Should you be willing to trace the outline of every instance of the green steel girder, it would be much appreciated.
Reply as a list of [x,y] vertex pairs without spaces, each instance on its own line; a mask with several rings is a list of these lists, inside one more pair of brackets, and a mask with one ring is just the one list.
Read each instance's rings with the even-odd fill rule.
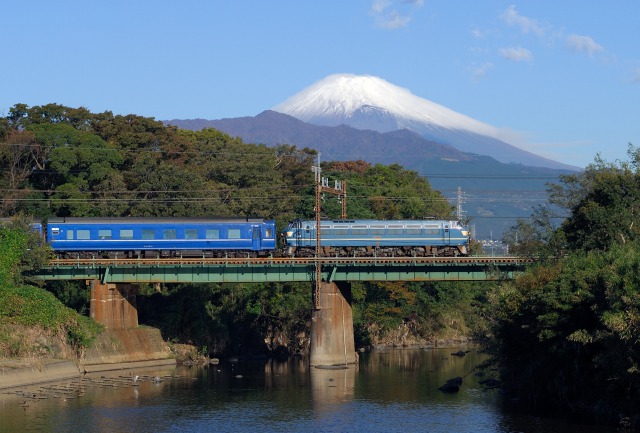
[[[105,283],[234,283],[261,282],[298,282],[313,281],[315,277],[315,264],[264,264],[227,264],[223,265],[193,264],[176,264],[138,265],[134,264],[106,265],[61,265],[51,266],[40,271],[36,277],[46,280],[87,280],[98,279]],[[324,264],[322,268],[323,281],[470,281],[510,279],[524,270],[526,265],[522,263],[438,263],[432,264],[418,263],[370,263],[366,264],[352,263]]]

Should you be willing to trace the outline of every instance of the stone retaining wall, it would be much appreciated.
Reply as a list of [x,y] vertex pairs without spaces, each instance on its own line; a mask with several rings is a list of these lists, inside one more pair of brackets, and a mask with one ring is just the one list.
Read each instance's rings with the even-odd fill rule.
[[171,365],[176,363],[168,346],[163,340],[158,329],[148,328],[138,328],[136,329],[106,331],[100,334],[78,363],[72,360],[47,359],[27,360],[16,359],[0,360],[0,389],[78,378],[86,373],[121,369],[142,368],[164,365]]
[[0,389],[54,381],[78,378],[81,376],[81,371],[74,361],[68,360],[38,359],[34,361],[12,360],[6,360],[0,361]]

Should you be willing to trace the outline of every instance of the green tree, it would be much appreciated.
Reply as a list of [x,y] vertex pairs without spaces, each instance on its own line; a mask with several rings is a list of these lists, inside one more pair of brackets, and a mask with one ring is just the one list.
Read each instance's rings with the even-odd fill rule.
[[637,214],[640,201],[638,149],[629,146],[630,161],[614,164],[606,163],[599,158],[582,173],[564,178],[563,184],[552,188],[551,201],[557,204],[564,203],[571,213],[563,223],[545,242],[565,243],[564,254],[534,267],[513,283],[504,284],[488,297],[495,309],[490,316],[495,320],[493,328],[495,339],[492,347],[500,362],[502,377],[509,391],[517,396],[525,406],[567,413],[604,417],[615,423],[622,417],[640,420],[640,378],[638,366],[640,362],[640,241],[637,235]]
[[17,285],[20,279],[20,269],[19,265],[27,245],[28,234],[27,231],[16,229],[3,225],[0,228],[0,288],[4,288]]
[[42,245],[42,242],[38,232],[31,230],[30,225],[30,219],[21,215],[14,217],[11,221],[0,224],[0,288],[19,285],[29,280],[28,276],[32,272],[39,269],[46,264],[50,256],[50,250],[46,245]]
[[630,144],[628,152],[631,161],[617,164],[605,162],[599,157],[580,174],[563,177],[564,187],[556,186],[552,191],[551,202],[555,204],[568,204],[570,215],[561,227],[570,249],[581,249],[586,251],[594,249],[609,249],[613,244],[626,242],[637,238],[640,228],[640,152]]

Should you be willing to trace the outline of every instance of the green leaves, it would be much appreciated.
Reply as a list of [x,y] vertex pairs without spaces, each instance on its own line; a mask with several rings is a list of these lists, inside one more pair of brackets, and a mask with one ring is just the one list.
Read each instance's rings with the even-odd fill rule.
[[[518,395],[533,404],[545,403],[562,407],[569,400],[575,405],[590,406],[618,406],[627,410],[638,410],[634,405],[640,397],[640,378],[635,372],[640,360],[640,273],[640,245],[635,242],[622,245],[612,245],[608,251],[573,252],[553,265],[544,265],[532,269],[499,294],[494,329],[499,356],[503,363],[503,378],[511,382]],[[533,383],[546,383],[547,387],[532,389]]]
[[16,216],[11,222],[0,226],[0,289],[21,284],[27,279],[30,272],[40,268],[46,263],[50,256],[50,251],[47,245],[43,245],[38,233],[30,230],[28,225],[30,221],[21,216]]
[[14,285],[20,280],[20,263],[25,251],[28,239],[28,233],[23,230],[13,228],[6,226],[0,226],[0,290]]
[[[583,173],[567,178],[569,187],[563,191],[556,191],[556,201],[562,200],[571,194],[574,198],[565,201],[571,204],[571,215],[561,227],[566,236],[569,248],[586,250],[610,248],[614,244],[622,244],[638,238],[640,227],[640,173],[636,165],[628,163],[608,164],[597,158],[595,163],[587,167]],[[637,152],[630,146],[628,154],[632,156]]]
[[[409,218],[421,219],[426,217],[445,218],[451,217],[453,208],[442,194],[432,189],[427,179],[419,176],[417,172],[407,170],[396,164],[388,166],[379,165],[372,166],[366,163],[356,161],[351,163],[333,162],[326,164],[327,168],[323,173],[333,179],[346,180],[348,189],[348,213],[350,218],[375,218],[388,219]],[[336,217],[340,215],[338,200],[328,200],[323,205],[329,217]]]

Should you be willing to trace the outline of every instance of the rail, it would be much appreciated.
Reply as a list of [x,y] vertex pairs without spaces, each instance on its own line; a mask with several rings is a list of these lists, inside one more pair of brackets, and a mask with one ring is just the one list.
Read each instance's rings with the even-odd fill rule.
[[289,257],[243,258],[156,258],[152,259],[142,258],[121,258],[107,259],[103,258],[81,259],[54,259],[49,261],[49,267],[83,266],[87,267],[98,266],[150,266],[201,265],[211,266],[240,265],[307,265],[319,263],[325,265],[371,264],[375,265],[392,264],[419,264],[423,265],[436,264],[517,264],[521,265],[535,262],[534,258],[482,256],[472,257],[318,257],[301,258]]

